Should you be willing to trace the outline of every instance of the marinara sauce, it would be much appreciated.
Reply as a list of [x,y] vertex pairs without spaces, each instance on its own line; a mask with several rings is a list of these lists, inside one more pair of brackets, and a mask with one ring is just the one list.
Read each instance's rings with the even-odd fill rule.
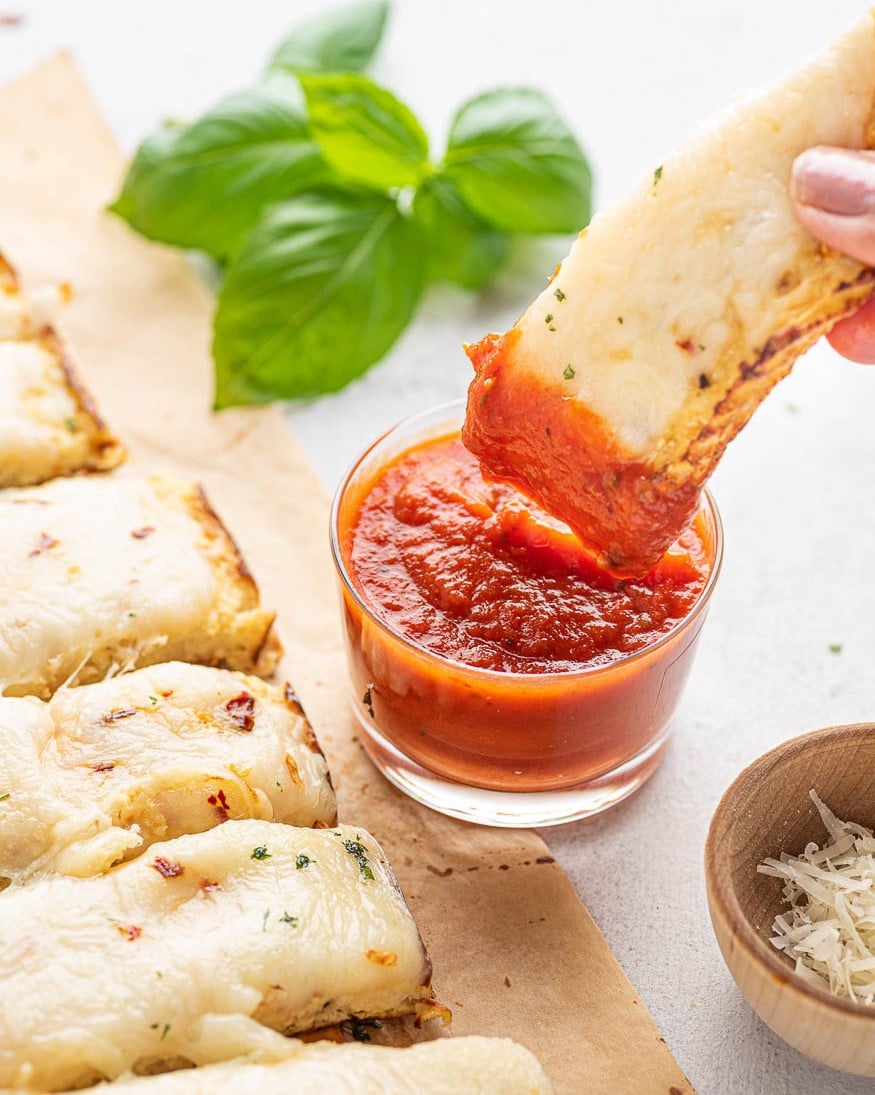
[[510,485],[485,479],[476,460],[455,433],[426,439],[361,476],[339,511],[338,529],[341,557],[356,596],[344,595],[349,656],[363,727],[375,729],[415,762],[450,778],[489,788],[527,790],[571,786],[618,767],[658,741],[675,706],[689,667],[684,654],[698,634],[700,622],[689,633],[679,625],[691,615],[706,586],[714,559],[713,540],[702,512],[651,572],[641,579],[618,579],[600,567],[571,531]]

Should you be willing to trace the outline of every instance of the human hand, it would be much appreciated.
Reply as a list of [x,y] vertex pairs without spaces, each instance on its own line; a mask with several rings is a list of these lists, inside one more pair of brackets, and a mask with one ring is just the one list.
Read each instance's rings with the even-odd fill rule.
[[[875,153],[817,146],[801,154],[794,163],[791,184],[791,195],[796,216],[809,232],[828,246],[868,266],[875,266]],[[863,363],[875,363],[875,300],[870,300],[851,316],[837,323],[828,335],[829,341],[837,351],[850,360]]]

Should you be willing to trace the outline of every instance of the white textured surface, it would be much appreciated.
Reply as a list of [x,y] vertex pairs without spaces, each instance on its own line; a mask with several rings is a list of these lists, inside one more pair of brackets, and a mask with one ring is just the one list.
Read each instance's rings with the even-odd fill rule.
[[[769,1033],[740,997],[716,949],[705,906],[702,853],[708,822],[722,790],[748,761],[786,737],[827,724],[875,718],[875,691],[870,674],[875,608],[872,574],[875,444],[875,370],[849,365],[819,345],[767,402],[719,468],[714,485],[727,528],[726,562],[693,679],[675,725],[675,741],[661,770],[638,797],[601,820],[545,834],[701,1095],[847,1095],[872,1091],[872,1082],[841,1075],[809,1062]],[[774,0],[770,3],[676,0],[675,4],[497,0],[396,0],[393,24],[374,73],[414,105],[437,140],[459,101],[478,90],[504,83],[537,84],[552,93],[580,134],[595,165],[599,207],[625,194],[690,127],[741,89],[766,82],[793,66],[864,11],[867,5],[846,0]],[[253,75],[287,25],[322,6],[314,2],[184,0],[176,4],[90,0],[3,1],[0,12],[22,11],[23,25],[0,31],[0,80],[13,76],[61,45],[72,49],[119,140],[129,149],[160,117],[189,115]],[[404,414],[462,394],[470,374],[459,343],[510,323],[539,290],[568,241],[531,246],[494,288],[478,296],[447,289],[431,292],[411,329],[384,363],[342,394],[291,412],[293,424],[329,488],[362,446]]]

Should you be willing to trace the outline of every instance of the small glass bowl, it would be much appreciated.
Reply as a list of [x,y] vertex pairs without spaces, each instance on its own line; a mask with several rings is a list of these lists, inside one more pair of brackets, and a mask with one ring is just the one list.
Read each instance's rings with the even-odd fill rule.
[[332,552],[338,580],[353,707],[364,749],[383,774],[410,797],[440,812],[472,822],[505,827],[549,826],[574,821],[603,811],[635,792],[658,767],[667,744],[670,719],[679,703],[720,568],[723,542],[721,522],[713,498],[705,491],[700,512],[711,569],[705,587],[686,617],[651,645],[608,664],[570,672],[510,673],[470,666],[420,647],[382,622],[357,589],[348,564],[352,525],[363,493],[383,467],[421,442],[449,435],[460,428],[465,404],[457,401],[411,416],[386,433],[364,452],[345,477],[335,497],[330,522]]

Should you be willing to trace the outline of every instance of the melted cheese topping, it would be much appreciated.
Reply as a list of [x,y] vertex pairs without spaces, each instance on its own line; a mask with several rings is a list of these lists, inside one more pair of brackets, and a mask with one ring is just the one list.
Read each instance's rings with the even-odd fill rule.
[[[649,176],[631,197],[596,218],[575,244],[554,280],[520,319],[516,361],[563,397],[577,399],[600,417],[627,456],[635,459],[672,442],[679,418],[693,419],[692,437],[745,365],[754,363],[770,337],[791,323],[803,325],[810,311],[805,269],[821,259],[819,246],[795,220],[787,193],[794,157],[815,143],[866,148],[875,82],[873,19],[869,14],[823,54],[767,93],[740,101]],[[830,283],[852,282],[862,267],[834,255],[830,261]]]
[[141,479],[96,476],[56,480],[36,488],[4,491],[0,497],[0,527],[3,531],[3,569],[0,578],[0,692],[47,696],[74,673],[82,684],[98,679],[110,670],[176,658],[244,669],[255,668],[274,616],[258,608],[257,591],[228,536],[194,485],[162,475]]
[[154,845],[145,855],[92,879],[48,877],[4,893],[0,907],[0,1085],[53,1090],[181,1059],[198,1064],[230,1058],[259,1045],[259,1024],[290,1032],[326,1026],[352,1016],[390,1016],[428,1008],[430,967],[414,923],[379,846],[365,831],[345,826],[330,830],[299,829],[263,821],[230,821],[210,831]]
[[834,993],[860,1003],[875,1004],[875,836],[871,830],[851,822],[840,821],[811,790],[810,795],[824,823],[829,839],[823,848],[810,842],[799,856],[782,853],[780,860],[768,859],[758,867],[758,872],[784,880],[783,897],[791,909],[774,920],[772,944],[795,962],[796,972],[814,983],[826,986]]
[[373,1045],[284,1042],[278,1063],[237,1062],[117,1082],[112,1086],[117,1095],[215,1095],[220,1090],[240,1095],[331,1095],[340,1091],[345,1095],[497,1095],[552,1095],[552,1086],[532,1053],[507,1038],[468,1037],[440,1039],[403,1048]]
[[83,876],[96,874],[156,841],[204,830],[232,818],[253,817],[296,825],[335,824],[336,802],[324,758],[299,707],[286,699],[282,691],[255,678],[211,668],[169,662],[98,684],[60,691],[48,705],[34,698],[0,699],[0,879],[19,881],[37,872],[54,871]]
[[63,373],[56,358],[36,341],[0,341],[0,481],[7,485],[19,481],[12,476],[13,467],[18,470],[47,458],[47,451],[55,450],[56,457],[68,461],[75,459],[76,451],[88,442],[77,424],[78,405],[75,397],[64,381]]

